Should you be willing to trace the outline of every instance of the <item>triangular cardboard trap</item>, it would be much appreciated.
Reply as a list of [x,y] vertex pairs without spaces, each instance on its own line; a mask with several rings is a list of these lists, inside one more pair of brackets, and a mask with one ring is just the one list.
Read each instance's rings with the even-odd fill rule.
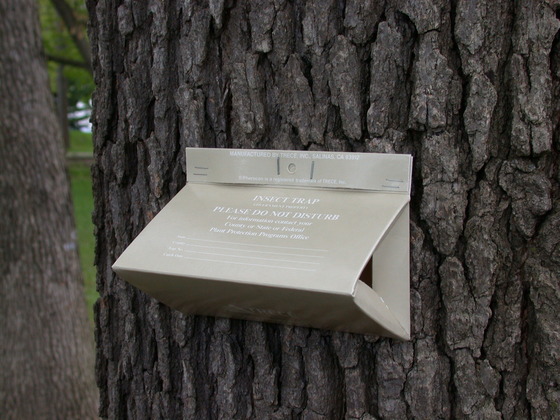
[[185,313],[210,315],[298,325],[368,334],[378,334],[406,340],[410,338],[409,301],[409,205],[412,159],[410,155],[189,148],[187,152],[187,184],[149,224],[116,261],[113,268],[123,279],[164,303]]

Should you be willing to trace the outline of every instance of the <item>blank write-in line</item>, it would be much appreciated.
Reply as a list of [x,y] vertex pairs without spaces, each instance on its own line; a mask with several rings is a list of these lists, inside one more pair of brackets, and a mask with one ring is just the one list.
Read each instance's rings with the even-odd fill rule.
[[243,243],[224,241],[203,239],[186,237],[180,235],[176,236],[181,239],[210,242],[222,243],[226,244],[259,247],[278,248],[282,249],[303,250],[310,251],[325,252],[329,251],[325,249],[303,248],[294,247],[278,246],[269,245],[253,244]]
[[279,262],[284,262],[304,264],[318,265],[320,264],[316,262],[300,261],[288,260],[282,259],[266,258],[250,256],[236,255],[226,254],[207,252],[184,250],[181,252],[193,253],[207,255],[227,257],[236,258],[248,258],[252,259]]
[[[326,257],[322,255],[307,255],[297,254],[278,252],[272,252],[252,250],[241,250],[244,252],[251,253],[268,254],[273,255],[296,256],[301,256],[311,258],[316,258],[323,259]],[[183,242],[172,241],[173,244],[185,246],[189,246],[201,248],[206,248],[227,250],[234,251],[241,251],[236,248],[232,248],[216,246],[192,244]]]
[[194,260],[212,262],[229,264],[233,264],[251,266],[260,267],[273,268],[293,270],[299,271],[316,272],[316,269],[310,269],[293,267],[285,266],[277,266],[261,264],[257,264],[240,262],[235,262],[231,261],[225,262],[221,260],[211,259],[199,258],[184,256],[180,256],[179,258]]

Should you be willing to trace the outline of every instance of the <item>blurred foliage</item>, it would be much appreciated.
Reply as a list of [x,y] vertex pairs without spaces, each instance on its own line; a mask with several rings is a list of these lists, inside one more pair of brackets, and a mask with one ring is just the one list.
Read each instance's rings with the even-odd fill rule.
[[[43,44],[46,55],[59,57],[80,62],[83,60],[71,37],[64,23],[53,6],[50,0],[38,0],[39,5]],[[89,104],[94,87],[92,75],[85,68],[64,65],[64,74],[68,83],[68,96],[69,112],[76,110],[79,102]],[[86,35],[87,20],[88,16],[84,0],[65,0],[72,8],[75,15],[83,28],[84,35]],[[59,64],[50,60],[48,62],[48,68],[52,93],[57,94],[57,71]]]

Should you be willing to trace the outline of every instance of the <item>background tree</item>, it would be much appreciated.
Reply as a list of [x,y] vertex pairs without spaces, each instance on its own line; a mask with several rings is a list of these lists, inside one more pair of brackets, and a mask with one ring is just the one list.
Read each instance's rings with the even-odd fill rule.
[[92,74],[90,50],[86,32],[87,22],[87,11],[83,0],[38,0],[39,6],[43,44],[47,58],[51,89],[55,95],[58,114],[66,147],[69,145],[69,128],[82,128],[78,125],[83,122],[84,117],[67,118],[69,114],[90,113],[90,99],[94,87]]
[[0,332],[0,417],[4,419],[77,419],[94,417],[97,403],[93,371],[93,346],[87,317],[66,173],[59,126],[55,116],[41,43],[36,0],[0,0],[0,110],[0,206],[2,213],[0,220]]
[[[85,27],[86,27],[87,15],[84,3],[80,0],[50,0],[50,3],[54,8],[68,31],[64,34],[71,39],[75,48],[83,61],[82,67],[91,72],[91,54],[89,44],[87,39]],[[56,57],[52,58],[56,61]]]
[[[560,208],[558,182],[560,58],[559,1],[456,0],[300,1],[265,0],[246,2],[120,1],[88,0],[96,84],[94,123],[98,286],[101,296],[97,306],[97,376],[101,389],[101,416],[115,418],[328,418],[550,418],[558,416],[560,393],[560,327],[556,310],[560,305]],[[119,280],[110,268],[116,257],[184,184],[184,146],[267,148],[411,153],[415,156],[411,230],[411,293],[413,338],[410,342],[308,329],[223,319],[184,316],[156,302]]]

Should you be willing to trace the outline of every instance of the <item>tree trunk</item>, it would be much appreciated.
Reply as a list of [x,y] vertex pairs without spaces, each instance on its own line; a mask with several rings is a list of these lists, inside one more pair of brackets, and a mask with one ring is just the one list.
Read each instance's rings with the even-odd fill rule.
[[[457,0],[317,1],[146,1],[88,0],[97,91],[94,100],[95,163],[94,182],[96,206],[98,286],[101,297],[97,304],[97,376],[101,389],[101,416],[110,418],[323,419],[356,418],[551,418],[560,416],[560,324],[556,313],[560,307],[560,201],[558,160],[560,145],[560,43],[559,1]],[[411,225],[411,297],[413,338],[410,342],[302,328],[183,315],[159,304],[117,278],[110,268],[116,257],[184,184],[184,146],[263,148],[411,153],[415,157]]]
[[0,0],[0,125],[0,236],[0,332],[0,418],[5,419],[70,419],[93,418],[96,412],[96,391],[93,372],[93,344],[86,309],[74,227],[60,131],[48,83],[46,64],[42,52],[37,5],[34,0]]

